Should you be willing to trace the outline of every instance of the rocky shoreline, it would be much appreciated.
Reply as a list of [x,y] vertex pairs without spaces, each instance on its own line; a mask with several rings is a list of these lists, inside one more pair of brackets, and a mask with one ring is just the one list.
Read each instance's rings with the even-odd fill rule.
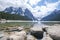
[[26,30],[24,29],[26,28],[20,27],[15,28],[17,27],[14,28],[6,28],[8,29],[5,29],[9,31],[4,31],[1,36],[1,33],[0,36],[0,40],[60,40],[60,25],[54,25],[52,26],[48,27],[50,26],[42,27],[32,27],[28,29],[27,27],[28,31]]

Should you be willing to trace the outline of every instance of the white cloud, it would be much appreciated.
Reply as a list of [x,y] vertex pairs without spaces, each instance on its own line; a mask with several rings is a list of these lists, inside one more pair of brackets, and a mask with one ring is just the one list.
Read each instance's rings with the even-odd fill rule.
[[33,8],[28,4],[26,4],[26,8],[28,8],[32,13],[33,9]]
[[[44,17],[50,14],[50,12],[51,12],[55,10],[57,6],[60,2],[53,3],[49,3],[45,2],[46,6],[35,6],[37,7],[33,10],[38,10],[34,12],[36,12],[34,15],[34,16],[39,17]],[[40,10],[40,12],[37,11]],[[49,12],[49,13],[48,14],[48,12]],[[36,15],[35,16],[35,14],[36,14]]]
[[40,1],[42,0],[29,0],[29,2],[31,6],[35,5]]
[[45,16],[49,14],[48,12],[50,12],[56,9],[57,3],[55,3],[49,4],[49,3],[45,6],[41,6],[40,9],[43,16]]
[[37,6],[35,8],[34,7],[32,12],[35,12],[33,13],[37,12],[39,12],[37,11],[41,9],[39,8],[41,7]]
[[0,4],[0,11],[4,10],[3,9],[3,8]]
[[3,8],[3,9],[10,6],[19,7],[23,7],[26,3],[28,0],[0,0],[0,4]]
[[[37,6],[34,8],[31,7],[34,5],[38,5],[36,4],[42,0],[1,0],[0,1],[0,11],[5,9],[5,8],[10,6],[19,7],[23,7],[23,9],[27,8],[32,12],[35,17],[43,17],[49,14],[48,12],[50,12],[56,9],[56,7],[60,2],[60,1],[59,1],[55,3],[49,3],[45,1],[44,4],[45,2],[46,6]],[[29,5],[27,2],[29,1]],[[40,10],[40,12],[37,11]]]

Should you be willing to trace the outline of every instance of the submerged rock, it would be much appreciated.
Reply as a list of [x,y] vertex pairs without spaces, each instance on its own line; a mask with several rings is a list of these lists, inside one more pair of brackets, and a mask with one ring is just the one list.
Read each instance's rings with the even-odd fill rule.
[[6,28],[5,32],[6,31],[12,32],[17,31],[21,31],[25,29],[23,27],[19,27],[15,26],[17,27],[10,27]]
[[22,25],[21,27],[16,28],[19,30],[23,30],[24,29]]

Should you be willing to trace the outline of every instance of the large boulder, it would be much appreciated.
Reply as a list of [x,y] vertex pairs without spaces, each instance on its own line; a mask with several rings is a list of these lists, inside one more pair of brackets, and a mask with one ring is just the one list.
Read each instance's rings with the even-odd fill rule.
[[38,39],[41,39],[43,36],[43,31],[41,27],[36,27],[38,26],[30,28],[31,35],[32,35]]
[[37,40],[35,37],[31,35],[27,35],[27,40]]
[[44,32],[43,38],[40,40],[53,40],[48,33]]
[[7,37],[7,40],[25,40],[21,37],[20,39],[20,36],[14,35],[10,35],[8,39]]
[[47,33],[49,33],[51,37],[55,40],[60,40],[60,25],[56,25],[46,28]]
[[5,38],[9,36],[4,37],[5,35],[3,34],[5,33],[0,31],[0,40],[5,40],[7,39]]
[[15,35],[20,37],[18,38],[21,40],[26,40],[26,38],[27,36],[25,31],[19,31],[21,32],[16,32]]
[[23,30],[19,32],[18,31],[16,32],[11,32],[8,34],[9,33],[5,33],[4,38],[3,36],[2,40],[26,40],[26,38],[27,36],[25,31]]
[[17,27],[10,27],[6,28],[6,31],[14,32],[15,31],[21,31],[25,29],[23,27],[19,27],[15,26]]

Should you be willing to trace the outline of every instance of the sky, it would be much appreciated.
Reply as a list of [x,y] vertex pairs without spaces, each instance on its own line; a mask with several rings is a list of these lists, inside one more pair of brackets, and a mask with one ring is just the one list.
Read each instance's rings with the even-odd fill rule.
[[59,11],[60,7],[60,0],[0,0],[0,11],[2,11],[6,8],[11,6],[16,7],[20,7],[24,9],[28,8],[32,13],[35,17],[41,17],[41,18],[48,15],[53,11],[56,9],[58,9]]

